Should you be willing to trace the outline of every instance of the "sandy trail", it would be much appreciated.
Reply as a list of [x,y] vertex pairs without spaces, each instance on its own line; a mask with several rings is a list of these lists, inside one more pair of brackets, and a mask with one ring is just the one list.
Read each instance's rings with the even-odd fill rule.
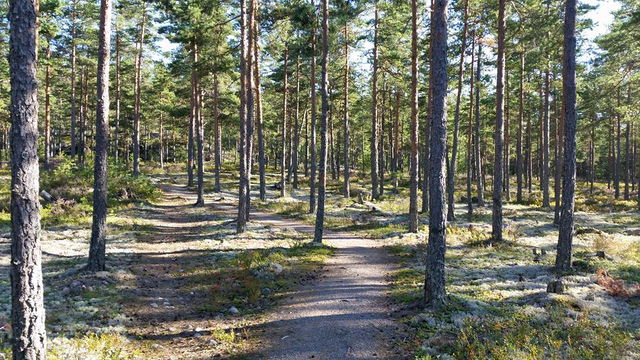
[[[388,285],[385,278],[394,268],[394,261],[381,246],[379,242],[344,232],[325,231],[325,244],[336,248],[336,254],[328,260],[320,277],[293,290],[276,306],[268,311],[264,322],[255,329],[258,359],[398,359],[403,357],[391,349],[400,339],[400,327],[391,316],[387,297]],[[291,229],[301,233],[313,233],[313,226],[299,221],[264,212],[252,211],[251,222],[274,227]],[[214,201],[220,194],[207,196],[207,208],[213,210],[212,215],[228,217],[235,216],[236,209],[236,195],[224,192],[224,202]],[[175,299],[168,292],[176,285],[169,282],[165,283],[156,280],[137,290],[145,294],[144,301],[160,297],[173,303]],[[195,195],[179,184],[161,184],[166,199],[177,198],[195,202]],[[184,204],[173,206],[169,200],[159,217],[168,222],[184,222],[180,215],[180,209]],[[153,326],[170,320],[152,312],[146,314],[146,323]],[[177,237],[189,233],[197,232],[196,224],[183,224],[176,226],[184,230]],[[188,341],[184,344],[174,343],[174,349],[181,348],[182,356],[188,354],[188,348],[194,346]],[[138,265],[149,269],[148,278],[158,272],[151,270],[149,262],[141,261]],[[186,316],[192,323],[198,315],[183,307],[182,312],[192,316]],[[205,357],[211,354],[200,346],[192,355],[202,359],[197,350],[204,350]],[[171,234],[164,233],[163,239],[172,238]],[[184,306],[186,298],[175,302]],[[181,261],[174,265],[179,266]]]
[[[337,252],[326,264],[326,272],[318,281],[303,286],[295,291],[269,315],[269,320],[264,326],[267,341],[264,353],[267,359],[343,359],[400,358],[400,354],[394,354],[390,348],[398,341],[399,328],[390,316],[387,301],[387,284],[384,277],[393,269],[393,261],[377,241],[359,237],[349,233],[325,231],[325,244],[336,247]],[[313,233],[313,226],[286,219],[271,214],[256,213],[253,220],[274,226],[289,227],[303,233]]]

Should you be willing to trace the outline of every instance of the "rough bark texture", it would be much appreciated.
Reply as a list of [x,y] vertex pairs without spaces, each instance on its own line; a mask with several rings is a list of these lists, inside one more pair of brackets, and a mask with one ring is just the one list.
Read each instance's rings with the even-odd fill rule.
[[372,119],[371,126],[371,140],[370,144],[371,162],[371,181],[372,197],[376,200],[379,196],[379,185],[378,176],[379,172],[378,153],[378,93],[377,77],[378,69],[378,11],[377,0],[376,0],[374,14],[374,37],[373,60],[372,89],[372,104],[371,115]]
[[566,0],[564,28],[563,73],[563,91],[565,132],[564,137],[565,142],[562,199],[562,207],[559,230],[558,249],[555,266],[558,271],[565,271],[571,269],[572,249],[572,240],[574,224],[575,191],[576,175],[576,133],[577,127],[576,104],[576,84],[575,80],[576,64],[576,38],[575,34],[576,12],[576,0]]
[[445,281],[445,264],[446,212],[445,189],[446,163],[446,118],[447,70],[447,0],[434,0],[434,7],[431,20],[432,37],[431,66],[431,78],[432,96],[430,154],[430,170],[429,189],[430,193],[429,214],[429,238],[427,246],[425,285],[425,301],[427,306],[437,309],[443,306],[446,300]]
[[298,176],[299,158],[300,136],[300,123],[299,119],[300,115],[300,58],[299,55],[296,59],[296,84],[294,120],[293,146],[291,151],[292,155],[291,164],[293,174],[292,189],[298,189]]
[[504,172],[503,168],[504,164],[503,160],[504,122],[504,102],[505,68],[505,4],[506,0],[499,0],[498,31],[498,45],[496,97],[496,104],[495,143],[495,154],[493,174],[492,217],[492,240],[498,242],[503,240],[502,229],[503,225],[502,202],[503,178]]
[[328,66],[329,19],[328,0],[322,0],[322,59],[321,82],[321,97],[322,101],[320,130],[321,140],[319,172],[318,207],[316,215],[314,238],[314,243],[322,243],[323,237],[326,188],[326,173],[327,151],[327,133],[329,102],[329,89]]
[[418,232],[418,167],[419,163],[418,152],[418,63],[418,5],[417,0],[412,0],[412,15],[411,22],[412,26],[411,45],[411,143],[410,166],[410,170],[409,174],[410,178],[409,211],[409,232]]
[[314,213],[316,210],[316,182],[317,162],[316,139],[317,102],[316,95],[316,32],[317,16],[315,16],[316,10],[314,0],[312,0],[312,4],[314,12],[313,27],[311,37],[311,44],[310,85],[311,89],[310,94],[311,109],[310,140],[310,153],[311,157],[310,162],[310,190],[309,213]]
[[239,178],[238,195],[238,209],[236,227],[236,233],[239,234],[246,231],[247,213],[247,165],[247,142],[248,118],[247,114],[253,110],[248,107],[247,100],[250,89],[249,83],[247,75],[249,62],[248,61],[248,48],[249,44],[248,35],[248,15],[247,0],[241,0],[240,5],[240,89],[240,131],[238,153],[240,160],[239,170],[240,174]]
[[460,109],[461,103],[465,56],[467,39],[467,33],[468,23],[467,19],[468,13],[468,0],[464,2],[463,28],[461,36],[461,50],[458,68],[458,79],[454,119],[453,141],[452,143],[450,164],[448,168],[447,188],[448,196],[448,208],[447,219],[451,221],[455,220],[455,183],[457,159],[460,115]]
[[92,271],[105,271],[106,226],[107,210],[107,181],[108,151],[109,115],[109,70],[111,27],[111,0],[101,0],[99,37],[97,80],[96,128],[96,141],[94,163],[93,219],[88,263],[87,268]]
[[10,51],[9,55],[11,94],[10,116],[12,125],[11,130],[12,173],[11,190],[11,258],[10,269],[12,308],[11,315],[13,336],[12,353],[15,360],[36,360],[45,359],[46,334],[45,329],[45,311],[43,301],[43,283],[41,267],[40,229],[39,180],[38,155],[38,111],[36,66],[37,40],[37,29],[36,22],[37,2],[32,0],[10,0],[9,5],[10,37]]

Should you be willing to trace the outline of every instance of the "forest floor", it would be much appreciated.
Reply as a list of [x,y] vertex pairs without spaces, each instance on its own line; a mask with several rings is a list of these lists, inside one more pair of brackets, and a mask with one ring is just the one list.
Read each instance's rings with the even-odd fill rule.
[[[579,187],[576,217],[576,236],[574,240],[574,271],[560,275],[552,270],[558,233],[557,227],[553,225],[554,210],[540,207],[539,191],[526,195],[524,204],[504,204],[504,230],[506,242],[499,244],[490,244],[491,224],[491,207],[474,207],[474,215],[468,219],[464,204],[456,204],[456,220],[448,223],[447,234],[446,277],[449,300],[445,309],[435,312],[421,310],[420,304],[423,294],[425,245],[428,237],[427,216],[421,216],[422,226],[417,234],[406,234],[408,201],[407,189],[403,187],[396,193],[388,189],[380,200],[373,202],[344,199],[339,195],[338,183],[333,183],[334,189],[328,200],[326,224],[328,228],[354,232],[360,236],[380,239],[401,264],[400,269],[392,275],[394,309],[398,310],[394,315],[413,330],[414,336],[405,343],[413,350],[417,359],[453,358],[460,359],[541,359],[554,358],[577,359],[632,359],[640,357],[640,213],[635,200],[615,200],[611,190],[598,183],[594,194],[588,194],[585,188]],[[271,201],[262,205],[277,213],[311,223],[314,219],[305,213],[306,191],[292,191],[290,198]],[[564,294],[547,293],[547,283],[560,278],[565,286]],[[353,182],[355,192],[365,192],[357,180]]]
[[[56,359],[193,359],[228,358],[267,359],[402,358],[402,354],[393,350],[393,345],[403,341],[401,327],[392,319],[387,300],[388,286],[386,275],[395,270],[393,260],[378,242],[343,232],[326,231],[327,246],[310,246],[314,227],[302,222],[263,212],[254,212],[246,234],[235,236],[236,197],[230,183],[226,192],[206,196],[206,207],[193,207],[195,193],[183,185],[185,177],[164,175],[151,178],[162,191],[160,199],[116,211],[108,217],[109,233],[107,271],[94,274],[83,273],[91,230],[87,225],[44,226],[42,240],[49,347],[49,358]],[[8,356],[7,334],[10,305],[8,273],[9,255],[9,228],[0,228],[0,341],[2,353]]]

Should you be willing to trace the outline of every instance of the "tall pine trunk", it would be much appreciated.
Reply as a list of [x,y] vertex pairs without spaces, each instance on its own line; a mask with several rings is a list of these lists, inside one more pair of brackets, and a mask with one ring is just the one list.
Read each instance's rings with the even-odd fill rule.
[[99,38],[97,84],[96,129],[96,140],[94,164],[93,218],[89,256],[87,268],[91,271],[105,271],[106,228],[107,208],[107,179],[109,118],[109,70],[111,27],[111,0],[101,0]]
[[418,232],[418,168],[419,164],[418,149],[418,130],[418,117],[419,113],[418,104],[418,0],[412,0],[411,5],[412,10],[411,23],[412,27],[411,38],[411,143],[410,166],[410,189],[409,198],[410,202],[409,207],[409,232]]
[[318,199],[314,237],[314,243],[322,243],[323,238],[325,209],[326,185],[327,140],[328,110],[329,112],[329,98],[328,57],[329,48],[328,44],[329,40],[329,19],[328,0],[322,0],[322,59],[321,82],[321,97],[322,101],[320,130],[321,140],[320,154]]
[[9,64],[11,91],[10,115],[11,121],[11,166],[12,170],[11,191],[11,250],[10,273],[12,308],[11,312],[12,344],[12,355],[15,360],[33,360],[46,358],[45,310],[43,300],[42,258],[40,244],[40,223],[38,145],[38,109],[36,64],[37,66],[37,2],[30,0],[11,0],[9,4],[10,40]]
[[371,163],[371,186],[373,199],[379,199],[379,181],[378,179],[380,166],[378,156],[378,72],[378,25],[379,17],[377,0],[375,1],[374,18],[374,36],[373,59],[372,88],[371,130],[371,139],[370,143]]
[[562,209],[559,229],[558,250],[555,265],[557,271],[566,271],[571,268],[572,250],[572,240],[574,224],[575,191],[576,175],[576,134],[577,130],[576,107],[576,85],[575,81],[576,63],[576,38],[575,33],[576,11],[576,0],[566,0],[564,28],[563,73],[563,91],[565,134],[564,169],[562,195]]
[[502,197],[503,185],[502,187],[504,171],[503,168],[504,164],[503,160],[504,123],[504,99],[505,77],[505,4],[506,0],[499,0],[498,31],[498,52],[497,65],[496,104],[495,143],[495,157],[493,173],[492,220],[492,241],[498,242],[503,240],[502,229],[503,231]]
[[447,62],[447,0],[434,0],[434,7],[431,20],[431,75],[430,84],[432,95],[430,153],[429,196],[429,239],[427,244],[425,290],[425,304],[434,309],[440,308],[446,303],[445,274],[446,204],[445,197],[446,157],[446,143],[447,139],[446,128]]
[[316,194],[317,164],[316,127],[317,116],[316,81],[316,32],[317,18],[315,5],[315,1],[312,0],[312,5],[314,13],[311,40],[311,55],[310,84],[311,120],[310,129],[311,133],[310,138],[310,151],[311,155],[310,174],[310,190],[309,213],[313,214],[316,210]]

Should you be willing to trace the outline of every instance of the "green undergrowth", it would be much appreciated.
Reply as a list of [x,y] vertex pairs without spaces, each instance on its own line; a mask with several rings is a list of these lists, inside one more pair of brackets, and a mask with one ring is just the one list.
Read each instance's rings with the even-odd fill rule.
[[48,359],[55,360],[80,360],[89,359],[112,360],[127,360],[140,359],[143,354],[144,344],[141,348],[140,342],[132,342],[123,335],[106,333],[100,334],[91,333],[86,335],[74,338],[54,338],[49,341],[48,352]]
[[233,257],[222,257],[209,267],[204,268],[200,266],[196,268],[187,269],[176,276],[185,276],[189,281],[187,287],[191,290],[197,290],[204,291],[207,295],[206,303],[202,305],[202,310],[214,314],[227,311],[232,305],[241,311],[251,312],[259,310],[264,303],[275,295],[290,289],[295,284],[306,278],[332,255],[335,250],[326,246],[316,246],[309,244],[298,243],[289,248],[279,248],[248,250],[240,253]]
[[[545,294],[543,282],[540,292],[504,295],[499,291],[509,285],[519,289],[512,267],[523,266],[522,275],[526,277],[542,276],[550,270],[554,259],[550,256],[534,260],[530,247],[511,241],[500,244],[486,243],[484,233],[477,234],[453,227],[447,234],[464,238],[459,245],[451,246],[446,253],[448,301],[444,308],[436,311],[422,310],[423,291],[425,276],[423,264],[425,244],[396,244],[387,247],[388,251],[396,257],[402,268],[392,274],[390,297],[400,308],[410,309],[402,312],[402,320],[413,328],[414,339],[406,342],[406,346],[421,360],[446,358],[461,359],[630,359],[640,355],[640,347],[636,340],[640,335],[640,331],[622,324],[617,318],[587,307],[570,295]],[[623,250],[627,254],[616,261],[597,259],[583,251],[576,254],[576,260],[589,261],[590,267],[586,272],[575,270],[575,275],[587,275],[599,268],[607,269],[612,276],[633,281],[638,280],[638,249],[633,245]],[[633,306],[633,299],[628,303]]]

